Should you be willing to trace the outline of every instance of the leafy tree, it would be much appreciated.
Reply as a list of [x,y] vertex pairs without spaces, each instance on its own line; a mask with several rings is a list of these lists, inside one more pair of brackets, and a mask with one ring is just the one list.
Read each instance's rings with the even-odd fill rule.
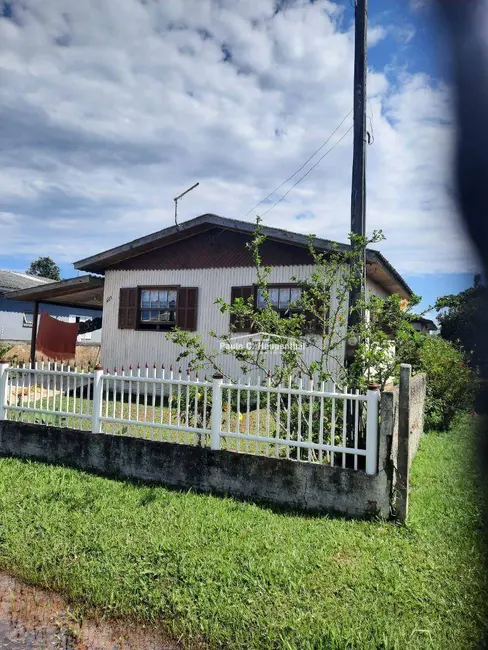
[[419,297],[413,295],[407,306],[399,295],[394,294],[382,299],[375,295],[369,296],[364,303],[367,311],[367,319],[358,326],[359,337],[360,343],[356,351],[353,364],[350,369],[350,373],[357,377],[355,384],[364,389],[370,381],[378,382],[383,388],[389,379],[398,375],[400,363],[411,363],[413,367],[418,369],[419,350],[420,344],[417,334],[410,321],[416,316],[410,310],[420,302]]
[[473,286],[462,292],[441,297],[436,301],[435,308],[439,310],[438,319],[440,326],[440,336],[446,341],[450,342],[462,356],[462,360],[472,369],[477,389],[476,407],[479,412],[486,413],[487,408],[488,346],[488,340],[485,334],[488,329],[488,289],[483,283],[480,275],[475,275]]
[[424,335],[419,336],[420,341],[418,370],[426,373],[427,379],[425,415],[425,424],[426,428],[446,430],[456,414],[472,407],[474,401],[475,387],[473,372],[467,365],[465,354],[448,341],[437,336]]
[[[231,315],[231,332],[223,334],[210,333],[216,340],[215,350],[208,350],[199,334],[175,329],[166,337],[183,348],[177,360],[185,358],[194,370],[219,371],[232,381],[238,379],[225,373],[221,361],[221,353],[232,355],[238,362],[242,375],[258,374],[269,386],[287,385],[296,389],[313,378],[317,386],[334,379],[340,391],[346,387],[364,390],[368,381],[377,381],[383,386],[395,371],[399,358],[391,339],[400,338],[400,333],[408,326],[409,310],[396,295],[384,300],[366,294],[361,271],[366,246],[383,238],[381,232],[375,232],[370,240],[351,235],[351,246],[346,248],[336,245],[328,252],[318,252],[314,246],[314,236],[309,237],[309,250],[313,264],[312,273],[305,279],[295,277],[289,278],[299,290],[286,313],[279,312],[272,301],[270,281],[271,268],[263,265],[260,251],[265,238],[259,218],[249,248],[254,263],[259,300],[238,298],[230,304],[221,298],[216,301],[219,311]],[[282,435],[298,436],[300,431],[311,431],[313,441],[317,442],[324,431],[331,437],[332,401],[326,399],[322,405],[318,400],[303,400],[296,394],[288,395],[278,392],[267,395],[266,409],[280,407]],[[239,348],[232,344],[234,334],[244,326],[247,331],[263,335],[257,346]],[[269,368],[268,348],[261,344],[268,334],[285,341],[275,367]],[[360,299],[353,309],[361,314],[358,325],[348,327],[348,300],[351,289],[360,286]],[[351,436],[354,429],[354,419],[338,410],[334,417],[337,432],[341,432],[344,424]],[[356,347],[355,362],[349,365],[344,364],[344,350],[348,344]],[[299,447],[289,451],[290,457],[300,458],[304,452]],[[314,350],[313,361],[303,354],[305,347]],[[251,391],[251,398],[259,409],[258,393]],[[364,421],[361,415],[360,436],[364,433]],[[231,405],[240,413],[241,404]],[[370,314],[367,320],[361,316],[366,313]],[[313,457],[316,451],[308,451]]]
[[474,285],[461,293],[448,295],[438,298],[435,304],[435,308],[440,311],[438,318],[440,325],[440,333],[441,337],[453,343],[457,348],[466,352],[472,365],[479,367],[486,363],[488,356],[488,350],[486,336],[479,336],[480,332],[486,332],[488,328],[488,290],[482,283],[480,275],[474,277]]
[[[309,250],[313,263],[312,273],[306,280],[292,276],[291,280],[300,291],[284,317],[273,306],[270,295],[270,268],[263,265],[260,251],[265,238],[259,217],[253,238],[247,246],[251,253],[256,273],[256,284],[261,300],[257,306],[252,298],[238,298],[231,304],[221,298],[216,301],[221,312],[230,314],[233,324],[230,333],[220,334],[210,333],[216,340],[216,350],[208,350],[198,334],[177,330],[167,334],[167,338],[183,347],[178,359],[186,358],[193,369],[216,370],[224,373],[219,355],[223,352],[231,355],[238,361],[243,375],[257,370],[262,377],[271,369],[271,381],[274,385],[287,382],[301,374],[324,383],[332,379],[339,385],[364,388],[368,381],[378,381],[382,386],[394,372],[399,360],[391,339],[408,338],[408,325],[411,307],[419,301],[415,297],[406,309],[398,295],[382,300],[375,296],[367,296],[359,273],[366,246],[384,239],[381,232],[375,232],[370,240],[351,235],[351,246],[346,248],[335,245],[331,251],[319,252],[314,248],[314,235],[309,236]],[[272,334],[287,341],[274,368],[268,368],[268,351],[264,345],[237,350],[232,344],[232,337],[243,323],[254,333]],[[362,296],[353,310],[370,314],[369,319],[360,318],[357,326],[348,329],[348,300],[350,292],[359,282]],[[357,344],[356,362],[348,366],[344,365],[344,348],[355,339]],[[315,352],[313,361],[307,363],[303,354],[304,348],[312,348]]]
[[39,257],[38,259],[32,262],[26,272],[30,275],[43,277],[52,279],[53,281],[57,281],[61,280],[60,273],[60,267],[55,263],[51,257]]
[[[216,350],[208,350],[198,334],[176,329],[165,336],[182,347],[178,359],[186,358],[193,369],[222,372],[231,381],[237,379],[225,373],[220,360],[222,349],[238,361],[243,375],[256,371],[270,385],[300,386],[303,378],[312,377],[320,383],[333,379],[340,389],[345,386],[364,389],[370,381],[378,382],[383,388],[389,378],[398,377],[400,363],[411,363],[414,372],[426,372],[428,380],[426,415],[426,428],[445,428],[457,411],[468,408],[472,402],[472,373],[465,367],[465,355],[450,342],[417,332],[410,323],[415,317],[411,310],[421,299],[414,295],[408,303],[395,294],[384,298],[367,294],[361,285],[361,297],[354,309],[361,313],[358,326],[348,327],[348,293],[361,276],[358,272],[367,245],[380,240],[383,234],[376,232],[371,239],[351,237],[351,246],[345,250],[337,246],[326,253],[316,251],[313,244],[314,236],[310,236],[309,249],[313,262],[313,271],[308,279],[290,278],[302,290],[284,317],[273,306],[270,295],[270,268],[263,266],[260,249],[265,239],[259,218],[253,238],[249,245],[256,272],[256,284],[261,296],[259,308],[253,299],[238,298],[231,304],[220,298],[216,302],[220,312],[231,314],[231,332],[219,335],[211,332],[216,341]],[[330,431],[331,411],[330,399],[322,407],[318,401],[298,403],[298,397],[288,400],[277,392],[270,407],[279,399],[283,428],[288,422],[292,432],[312,426],[313,440],[317,441],[320,430]],[[287,344],[282,351],[279,363],[268,373],[266,347],[237,348],[231,345],[233,335],[243,326],[254,333],[271,334],[286,338]],[[345,366],[343,357],[345,346],[355,341],[354,363]],[[304,346],[316,350],[315,360],[307,363],[303,354]],[[342,429],[341,412],[335,414],[336,432]],[[233,407],[239,413],[241,405],[235,403]],[[301,454],[297,448],[292,454]]]

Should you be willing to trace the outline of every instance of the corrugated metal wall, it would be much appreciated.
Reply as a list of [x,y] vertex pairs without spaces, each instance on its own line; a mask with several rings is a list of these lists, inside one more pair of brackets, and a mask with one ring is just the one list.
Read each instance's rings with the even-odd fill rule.
[[[118,305],[120,288],[148,285],[179,285],[198,288],[198,332],[209,350],[213,351],[218,349],[218,342],[207,333],[212,330],[219,335],[229,333],[229,315],[220,313],[219,308],[214,303],[218,297],[230,302],[231,287],[250,285],[256,281],[256,271],[253,267],[183,270],[173,270],[107,271],[105,278],[101,361],[105,368],[111,369],[124,367],[156,363],[159,367],[163,362],[168,366],[175,361],[180,351],[179,347],[166,340],[165,333],[160,331],[118,330]],[[313,267],[309,265],[274,267],[269,278],[270,283],[287,283],[294,277],[305,279],[311,274]],[[231,356],[221,353],[219,357],[226,372],[236,377],[240,375],[239,365]],[[304,361],[310,362],[319,355],[312,347],[303,351]],[[269,354],[269,367],[273,367],[278,361],[276,354]],[[331,362],[330,371],[335,372],[335,362]],[[377,292],[377,288],[368,282],[372,290]],[[182,359],[181,366],[186,371],[186,365]]]
[[[31,338],[32,326],[28,327],[24,326],[24,312],[32,320],[33,309],[34,307],[32,302],[28,302],[11,300],[5,297],[0,295],[0,340],[19,341],[24,341],[29,342]],[[102,315],[102,311],[55,305],[48,305],[43,302],[40,306],[40,312],[45,311],[51,315],[59,319],[74,322],[76,316],[80,316],[84,318],[94,318]],[[93,343],[99,343],[101,339],[101,333],[98,329],[88,337],[84,335],[77,340],[82,341],[87,341]]]

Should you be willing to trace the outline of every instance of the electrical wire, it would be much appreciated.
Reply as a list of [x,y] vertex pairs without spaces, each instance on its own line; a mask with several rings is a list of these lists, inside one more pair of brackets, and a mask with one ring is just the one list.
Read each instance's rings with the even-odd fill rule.
[[271,210],[284,200],[289,193],[307,176],[311,173],[328,154],[341,142],[352,129],[353,125],[352,124],[349,128],[334,145],[321,156],[313,166],[288,189],[286,193],[267,210],[259,216],[262,217],[269,213]]
[[247,216],[258,207],[272,196],[288,182],[304,169],[309,162],[324,148],[346,120],[350,116],[354,109],[351,109],[347,115],[343,119],[340,123],[329,136],[315,152],[307,159],[303,165],[277,187],[269,194],[257,204],[250,209],[244,216],[243,218]]
[[370,134],[368,134],[368,144],[372,145],[374,143],[375,139],[374,131],[373,118],[373,107],[371,102],[372,101],[368,99],[368,101],[370,109],[370,115],[367,116],[369,120],[370,124]]

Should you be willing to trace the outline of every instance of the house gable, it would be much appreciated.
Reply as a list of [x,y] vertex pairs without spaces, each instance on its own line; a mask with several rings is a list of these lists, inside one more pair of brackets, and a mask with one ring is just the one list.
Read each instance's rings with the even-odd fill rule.
[[[110,270],[193,270],[197,269],[249,267],[253,266],[251,255],[244,245],[252,239],[256,224],[226,218],[211,214],[205,214],[178,225],[172,226],[74,263],[76,269],[103,275]],[[308,249],[309,241],[306,235],[263,225],[262,231],[266,238],[261,248],[263,265],[279,267],[297,265],[311,265],[313,261]],[[366,275],[389,293],[396,293],[408,300],[413,294],[405,281],[378,250],[366,249]],[[316,237],[313,244],[319,252],[346,251],[350,249],[349,245],[341,244]]]
[[[253,266],[252,256],[246,245],[253,240],[251,235],[216,227],[126,259],[112,266],[108,270],[166,270],[244,267],[249,267]],[[264,265],[277,266],[308,265],[313,263],[311,255],[306,248],[267,239],[260,248],[260,252]]]

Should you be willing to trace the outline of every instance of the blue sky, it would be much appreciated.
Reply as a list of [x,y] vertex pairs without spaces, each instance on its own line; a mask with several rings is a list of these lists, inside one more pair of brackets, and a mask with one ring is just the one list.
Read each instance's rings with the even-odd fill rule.
[[[198,180],[201,185],[180,203],[181,220],[206,212],[250,220],[268,210],[291,187],[296,177],[250,214],[245,214],[299,168],[347,117],[322,154],[333,144],[332,152],[264,218],[267,224],[345,241],[349,227],[352,140],[347,116],[352,106],[353,11],[350,2],[291,0],[277,4],[272,0],[182,0],[142,2],[138,0],[85,0],[10,0],[0,12],[0,178],[0,230],[3,244],[0,267],[23,270],[39,255],[51,255],[62,267],[65,278],[73,274],[71,262],[172,224],[174,196]],[[450,176],[453,130],[442,40],[427,5],[418,0],[369,0],[370,31],[368,105],[375,140],[368,150],[368,230],[382,228],[387,239],[379,247],[428,305],[439,295],[468,286],[477,267],[456,216]]]

